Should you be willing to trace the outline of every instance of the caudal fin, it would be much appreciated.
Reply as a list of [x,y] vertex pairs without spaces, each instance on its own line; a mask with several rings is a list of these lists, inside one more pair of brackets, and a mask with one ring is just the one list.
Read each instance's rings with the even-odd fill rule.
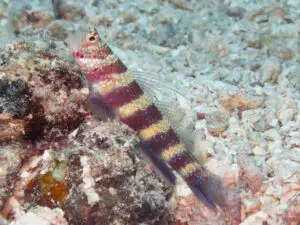
[[202,168],[196,170],[190,177],[184,178],[188,184],[190,188],[197,197],[199,199],[206,205],[210,208],[216,211],[218,205],[223,211],[233,210],[238,212],[240,203],[239,197],[236,190],[229,190],[224,186],[220,177],[208,171],[204,167],[200,167]]
[[203,183],[203,181],[198,180],[200,179],[195,179],[194,181],[190,182],[188,182],[188,184],[190,188],[197,198],[200,200],[207,206],[211,209],[215,211],[216,211],[216,206],[214,202],[214,201],[210,195],[207,190],[207,185]]
[[214,196],[211,195],[213,194],[209,189],[209,179],[207,171],[202,167],[195,162],[194,161],[195,168],[193,168],[193,171],[188,173],[188,174],[182,176],[188,185],[189,187],[198,199],[200,200],[207,206],[211,209],[215,211],[216,211],[216,208]]

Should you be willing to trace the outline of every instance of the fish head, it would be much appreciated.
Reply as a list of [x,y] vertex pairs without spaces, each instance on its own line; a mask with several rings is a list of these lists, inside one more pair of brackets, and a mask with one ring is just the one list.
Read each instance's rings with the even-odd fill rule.
[[[66,41],[69,46],[70,47],[72,56],[73,56],[79,65],[83,68],[89,65],[93,65],[93,64],[102,60],[112,53],[110,49],[101,39],[98,32],[95,29],[89,32],[77,32],[73,34],[69,34],[67,39],[66,40]],[[89,62],[88,64],[85,62]]]

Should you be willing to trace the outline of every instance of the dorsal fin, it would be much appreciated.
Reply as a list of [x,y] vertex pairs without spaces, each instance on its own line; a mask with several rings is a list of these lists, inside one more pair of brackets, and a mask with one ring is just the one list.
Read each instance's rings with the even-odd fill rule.
[[152,97],[157,98],[159,98],[161,95],[165,97],[167,94],[169,98],[180,98],[186,99],[186,97],[183,90],[180,90],[179,87],[174,87],[174,84],[172,84],[164,78],[166,77],[161,73],[153,73],[141,71],[132,71],[133,75],[136,80],[141,86],[145,91],[148,94]]

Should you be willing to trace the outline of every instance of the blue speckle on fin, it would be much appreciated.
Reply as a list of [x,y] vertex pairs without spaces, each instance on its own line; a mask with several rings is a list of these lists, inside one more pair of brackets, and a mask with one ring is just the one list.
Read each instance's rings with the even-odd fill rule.
[[146,143],[142,143],[141,141],[141,146],[145,154],[149,157],[151,161],[154,165],[163,175],[168,181],[170,184],[175,185],[176,178],[175,176],[167,164],[154,152],[152,150]]

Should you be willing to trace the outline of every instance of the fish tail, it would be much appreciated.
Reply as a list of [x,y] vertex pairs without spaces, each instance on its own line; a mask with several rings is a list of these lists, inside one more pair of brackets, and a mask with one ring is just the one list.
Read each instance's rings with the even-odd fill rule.
[[169,162],[172,166],[181,176],[198,199],[202,201],[205,205],[211,209],[216,211],[216,207],[214,199],[213,194],[209,189],[209,177],[206,169],[200,165],[196,159],[185,151],[183,153],[175,157],[173,157],[171,162]]
[[202,169],[198,170],[196,170],[192,176],[193,177],[187,178],[185,177],[184,179],[188,185],[189,187],[198,199],[200,200],[207,206],[211,209],[216,211],[216,207],[215,202],[212,197],[210,192],[208,189],[208,176],[204,174],[203,173]]
[[139,131],[139,136],[142,142],[146,143],[149,148],[152,149],[152,153],[158,156],[167,164],[173,169],[180,174],[198,198],[205,203],[208,207],[212,209],[216,209],[214,202],[214,198],[210,197],[212,193],[209,191],[209,187],[208,177],[205,168],[200,166],[198,162],[186,149],[184,144],[180,140],[177,136],[174,130],[170,127],[169,123],[163,120],[160,120],[153,124],[149,127]]
[[205,167],[201,166],[193,156],[190,156],[192,162],[188,164],[182,169],[179,172],[195,195],[200,200],[207,206],[216,212],[217,210],[216,204],[223,210],[233,210],[239,208],[240,201],[238,195],[237,190],[228,190],[223,184],[222,179],[218,176],[208,171]]

